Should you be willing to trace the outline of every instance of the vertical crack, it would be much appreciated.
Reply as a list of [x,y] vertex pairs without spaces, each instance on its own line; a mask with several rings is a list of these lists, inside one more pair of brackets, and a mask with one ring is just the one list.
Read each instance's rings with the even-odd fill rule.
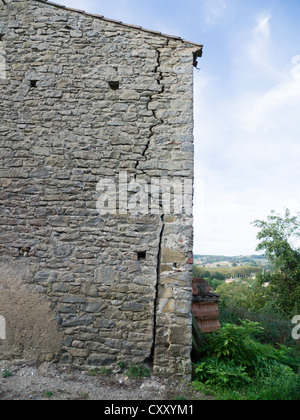
[[[164,120],[158,117],[155,109],[150,110],[150,104],[165,92],[165,87],[162,83],[163,77],[163,72],[159,70],[161,66],[161,52],[158,47],[155,48],[156,54],[156,60],[157,60],[154,72],[157,75],[156,80],[159,87],[158,91],[150,95],[146,107],[147,111],[152,111],[152,115],[156,122],[152,124],[149,129],[150,133],[148,137],[147,142],[139,160],[138,159],[135,165],[135,169],[141,170],[143,174],[147,175],[144,170],[139,168],[140,162],[145,160],[148,151],[150,147],[151,141],[155,135],[155,128],[163,124]],[[163,210],[161,202],[160,203],[161,212],[160,219],[160,228],[158,240],[157,260],[156,273],[156,278],[154,294],[153,311],[153,328],[152,345],[149,358],[147,360],[152,366],[154,362],[154,356],[156,344],[156,333],[158,303],[159,284],[161,265],[162,247],[162,243],[165,225],[165,215],[163,214]],[[167,41],[165,46],[167,46],[169,41]]]
[[154,355],[156,343],[156,334],[157,312],[158,300],[159,284],[160,274],[161,264],[162,246],[162,242],[165,225],[165,216],[163,213],[161,216],[161,227],[159,237],[158,249],[157,258],[156,281],[155,288],[154,307],[153,308],[153,335],[152,346],[150,354],[149,362],[153,365],[154,359]]
[[[150,126],[150,134],[144,150],[141,155],[142,160],[145,157],[148,150],[150,146],[151,140],[154,135],[154,128],[162,124],[163,124],[163,119],[157,118],[157,116],[155,110],[152,110],[153,117],[158,121],[154,124]],[[157,62],[154,71],[155,74],[159,73],[159,75],[157,79],[157,84],[162,87],[161,88],[160,92],[156,93],[156,95],[164,94],[165,88],[161,83],[163,79],[163,74],[159,69],[161,65],[161,53],[159,49],[155,47],[155,50],[157,54]],[[149,96],[149,100],[147,103],[147,108],[146,106],[147,111],[150,111],[149,108],[150,103],[153,101],[154,94]],[[139,169],[138,168],[140,161],[138,160],[135,165],[135,169]]]

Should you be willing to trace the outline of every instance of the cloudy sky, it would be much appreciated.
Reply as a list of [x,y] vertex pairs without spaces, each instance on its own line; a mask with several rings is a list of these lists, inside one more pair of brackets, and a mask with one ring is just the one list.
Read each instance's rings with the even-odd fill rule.
[[286,207],[295,212],[300,208],[300,0],[108,0],[55,0],[64,5],[103,15],[110,18],[179,36],[191,41],[204,44],[204,54],[199,64],[201,69],[195,72],[195,241],[194,252],[200,254],[240,255],[254,253],[257,243],[256,237],[257,231],[250,223],[256,219],[266,219],[272,209],[282,213]]

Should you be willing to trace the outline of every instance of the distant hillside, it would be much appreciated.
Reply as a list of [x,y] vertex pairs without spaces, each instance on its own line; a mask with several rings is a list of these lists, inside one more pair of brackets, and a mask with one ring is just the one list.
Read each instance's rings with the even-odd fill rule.
[[204,255],[194,254],[194,265],[200,266],[208,268],[229,267],[245,266],[245,265],[249,266],[262,267],[267,267],[269,264],[268,260],[265,255],[249,255],[245,256],[241,255],[237,256],[211,255]]

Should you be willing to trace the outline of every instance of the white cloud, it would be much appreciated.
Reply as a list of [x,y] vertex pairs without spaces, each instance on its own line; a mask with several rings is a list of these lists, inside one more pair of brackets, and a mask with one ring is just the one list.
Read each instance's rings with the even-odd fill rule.
[[205,187],[204,217],[197,219],[198,200],[195,201],[195,253],[211,254],[226,254],[230,255],[254,252],[257,242],[255,229],[250,223],[255,219],[266,219],[272,209],[282,213],[285,207],[295,210],[299,208],[300,198],[299,182],[300,176],[299,116],[300,112],[300,56],[296,56],[285,62],[274,60],[271,14],[265,13],[260,15],[253,26],[248,31],[248,42],[241,38],[232,60],[235,65],[231,77],[227,82],[229,87],[233,86],[232,91],[226,87],[225,91],[232,94],[224,97],[218,78],[213,75],[207,76],[204,71],[198,77],[204,81],[199,83],[196,76],[195,102],[196,106],[196,125],[195,129],[196,147],[196,173],[201,174]]
[[268,13],[264,13],[258,17],[256,21],[256,25],[252,32],[252,36],[248,46],[248,55],[250,60],[261,74],[263,70],[264,71],[272,75],[274,74],[274,70],[270,62],[272,58],[272,51],[271,24],[271,20],[272,16]]
[[269,131],[287,118],[291,121],[291,116],[294,121],[298,120],[300,101],[300,56],[294,56],[289,63],[282,63],[274,62],[271,32],[271,15],[267,13],[263,13],[257,20],[255,26],[252,30],[252,37],[246,50],[247,54],[243,56],[243,74],[244,80],[252,80],[249,89],[246,84],[243,93],[230,102],[231,111],[245,130],[254,131],[259,129],[262,133]]
[[195,218],[194,225],[196,234],[194,249],[195,253],[210,254],[238,255],[244,253],[246,254],[254,252],[256,247],[256,230],[250,225],[258,213],[254,210],[254,206],[250,199],[245,199],[244,195],[237,192],[233,192],[230,185],[226,185],[226,180],[219,182],[217,177],[208,179],[205,190],[204,213],[204,218],[198,219],[197,202],[195,208]]
[[270,14],[260,16],[257,20],[257,25],[254,29],[254,34],[256,38],[260,41],[268,42],[270,38],[270,34],[271,30],[269,22],[271,18]]
[[236,115],[246,130],[256,130],[260,128],[265,132],[269,131],[273,127],[282,121],[282,117],[287,112],[292,113],[296,112],[299,116],[300,96],[300,80],[295,80],[291,79],[281,82],[270,89],[266,91],[255,94],[249,94],[244,98],[239,103],[236,107],[238,111]]
[[206,24],[211,25],[215,24],[223,15],[227,7],[226,4],[225,0],[205,0],[204,5],[204,12],[205,20]]
[[[242,178],[236,180],[236,184],[231,180],[226,171],[208,170],[204,182],[204,205],[199,213],[199,201],[195,201],[194,221],[195,237],[194,252],[201,254],[219,254],[230,255],[249,254],[254,252],[258,243],[256,238],[257,230],[251,223],[256,219],[266,220],[272,209],[283,214],[286,207],[294,211],[299,208],[300,200],[299,190],[295,190],[293,184],[288,185],[284,176],[280,184],[280,175],[266,172],[255,175],[256,169],[254,161],[252,181],[246,178],[245,185],[238,186],[239,181],[243,185],[243,175],[242,170],[236,170],[236,176]],[[197,178],[195,184],[197,189]],[[198,192],[196,188],[196,197]]]

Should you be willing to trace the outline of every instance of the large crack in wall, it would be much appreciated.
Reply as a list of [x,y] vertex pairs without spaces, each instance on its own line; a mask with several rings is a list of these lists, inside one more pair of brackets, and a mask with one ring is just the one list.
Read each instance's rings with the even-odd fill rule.
[[[154,73],[159,76],[156,78],[158,86],[162,89],[154,94],[150,95],[146,107],[146,111],[152,111],[152,116],[156,119],[156,123],[151,125],[149,129],[151,131],[144,149],[141,155],[141,159],[138,160],[135,165],[135,169],[142,171],[143,175],[147,175],[146,171],[140,168],[139,167],[140,163],[145,161],[147,158],[147,153],[150,148],[151,141],[155,135],[155,128],[163,124],[164,124],[164,120],[157,117],[155,109],[150,109],[150,105],[158,95],[162,95],[165,91],[165,87],[162,83],[163,79],[163,73],[159,69],[161,65],[161,52],[159,48],[154,48],[156,52],[156,57],[157,61],[155,66]],[[158,293],[160,274],[161,263],[162,247],[162,242],[164,229],[165,225],[164,220],[165,216],[163,212],[163,206],[159,197],[158,201],[160,212],[160,228],[158,237],[157,256],[157,262],[156,281],[154,287],[153,316],[153,333],[152,344],[150,354],[148,361],[153,365],[155,348],[156,332],[157,306],[158,308]],[[169,40],[166,41],[166,47],[169,44]],[[135,174],[136,179],[137,174]]]
[[[162,125],[164,122],[162,118],[157,118],[156,112],[155,109],[151,110],[149,108],[150,105],[153,101],[154,94],[150,95],[149,100],[147,103],[146,110],[148,111],[152,111],[153,118],[154,117],[157,121],[157,123],[150,126],[149,131],[150,129],[150,134],[144,150],[141,155],[141,160],[138,160],[135,165],[135,169],[139,169],[140,170],[145,174],[144,170],[140,168],[139,167],[140,162],[143,161],[150,147],[151,141],[154,135],[155,135],[154,130],[157,126]],[[159,95],[164,93],[165,87],[161,83],[163,79],[163,74],[159,69],[161,65],[161,53],[159,49],[160,48],[154,48],[157,54],[157,62],[154,71],[155,74],[159,73],[159,74],[156,80],[157,80],[157,84],[161,87],[161,91],[157,93],[155,93],[155,95]],[[166,47],[169,43],[167,39],[166,43]]]
[[153,307],[153,338],[151,351],[150,356],[150,361],[152,365],[154,361],[154,356],[156,340],[156,324],[157,320],[158,300],[158,293],[160,274],[161,264],[162,246],[162,242],[165,225],[164,219],[165,217],[163,213],[160,218],[161,221],[160,226],[159,241],[158,245],[157,264],[157,274],[155,288],[155,293]]

